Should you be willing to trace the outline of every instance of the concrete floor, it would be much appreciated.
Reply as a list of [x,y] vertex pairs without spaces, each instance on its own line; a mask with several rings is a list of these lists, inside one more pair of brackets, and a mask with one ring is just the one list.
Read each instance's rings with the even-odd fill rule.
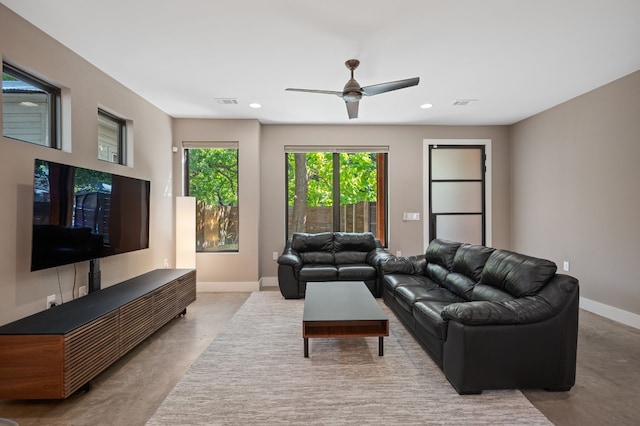
[[[92,381],[90,392],[75,394],[63,401],[0,401],[0,418],[14,419],[22,426],[35,425],[124,425],[129,426],[144,425],[176,383],[248,297],[250,293],[199,293],[196,302],[189,306],[187,315],[172,321]],[[640,424],[640,330],[625,326],[581,310],[577,372],[577,383],[570,392],[551,393],[540,390],[524,391],[525,395],[556,425],[625,425]]]

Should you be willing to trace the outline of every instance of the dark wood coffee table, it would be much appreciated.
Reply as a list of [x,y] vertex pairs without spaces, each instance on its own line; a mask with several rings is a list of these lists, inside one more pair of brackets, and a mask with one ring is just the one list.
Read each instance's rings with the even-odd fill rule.
[[313,282],[307,283],[304,306],[303,321],[304,357],[309,357],[309,338],[332,338],[365,337],[377,336],[379,340],[379,356],[383,356],[383,337],[389,335],[389,320],[364,282],[342,282]]

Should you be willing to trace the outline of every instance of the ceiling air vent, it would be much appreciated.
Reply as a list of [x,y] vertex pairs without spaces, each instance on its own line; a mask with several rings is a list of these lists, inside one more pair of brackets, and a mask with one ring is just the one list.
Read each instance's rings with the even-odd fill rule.
[[234,98],[216,98],[217,103],[219,104],[230,105],[234,105],[238,104],[238,100]]
[[467,106],[472,103],[474,102],[478,102],[478,99],[458,99],[454,101],[452,105],[455,106]]

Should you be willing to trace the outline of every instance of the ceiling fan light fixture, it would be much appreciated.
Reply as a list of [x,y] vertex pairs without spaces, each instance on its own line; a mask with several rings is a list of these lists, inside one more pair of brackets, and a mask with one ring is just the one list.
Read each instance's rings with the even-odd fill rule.
[[362,97],[362,94],[359,92],[347,92],[349,93],[344,93],[343,96],[342,96],[345,102],[355,102],[359,101]]

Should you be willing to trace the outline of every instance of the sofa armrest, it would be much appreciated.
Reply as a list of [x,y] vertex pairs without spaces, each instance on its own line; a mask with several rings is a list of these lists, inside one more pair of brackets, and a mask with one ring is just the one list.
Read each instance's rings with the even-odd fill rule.
[[[443,349],[443,370],[448,380],[460,394],[478,393],[486,389],[541,388],[552,390],[569,390],[575,383],[578,323],[579,288],[573,285],[573,290],[563,302],[561,310],[546,320],[522,324],[486,324],[469,325],[456,321],[449,321]],[[487,305],[496,307],[491,301]]]
[[278,267],[278,277],[279,287],[282,294],[286,299],[298,298],[301,297],[301,292],[298,278],[300,270],[303,265],[302,259],[298,252],[291,248],[291,239],[287,243],[283,252],[277,259]]
[[420,275],[424,275],[426,260],[426,255],[424,254],[405,257],[397,257],[392,255],[382,262],[382,270],[384,274],[391,274],[398,273],[396,274]]
[[296,274],[302,268],[303,264],[302,258],[298,252],[292,248],[292,239],[289,239],[286,243],[282,254],[278,257],[277,262],[279,265],[292,266]]
[[293,267],[297,272],[302,266],[302,260],[300,256],[294,252],[284,253],[278,257],[277,262],[280,265],[285,265]]
[[552,317],[562,310],[574,294],[578,292],[578,282],[575,278],[557,273],[537,295],[524,297],[506,301],[476,301],[452,304],[445,307],[441,313],[442,319],[455,321],[467,325],[512,324],[528,324],[543,321]]
[[383,248],[377,248],[371,251],[367,255],[366,262],[371,265],[377,267],[379,266],[388,259],[395,257]]

